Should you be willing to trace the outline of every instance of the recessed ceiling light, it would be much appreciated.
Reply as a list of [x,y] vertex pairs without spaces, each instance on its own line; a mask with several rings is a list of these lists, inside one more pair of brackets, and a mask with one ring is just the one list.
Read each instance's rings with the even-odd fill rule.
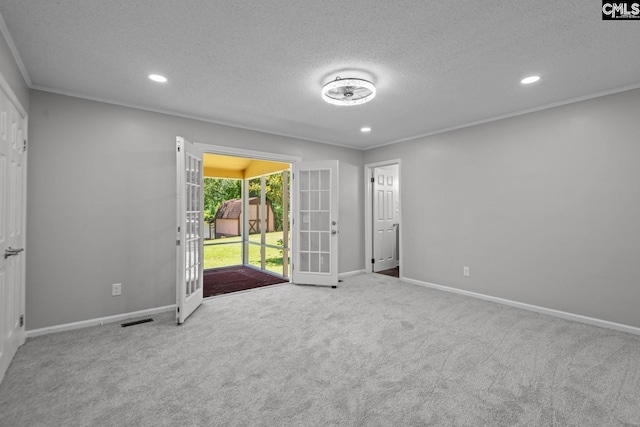
[[534,75],[532,76],[530,76],[523,79],[521,81],[522,84],[531,84],[536,82],[540,80],[540,76]]
[[167,82],[167,78],[161,75],[155,74],[151,74],[147,77],[153,81],[161,83],[163,83]]
[[371,128],[369,127],[362,127],[361,130],[361,132],[365,132],[364,133],[372,131],[371,130]]

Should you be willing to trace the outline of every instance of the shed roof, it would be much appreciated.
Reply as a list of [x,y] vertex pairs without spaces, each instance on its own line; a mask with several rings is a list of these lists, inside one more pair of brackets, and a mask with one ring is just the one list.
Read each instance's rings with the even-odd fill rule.
[[[239,219],[242,211],[242,199],[232,199],[226,201],[221,204],[217,212],[216,211],[215,219]],[[249,205],[260,205],[260,197],[249,197]],[[271,206],[269,202],[267,202],[267,206]]]

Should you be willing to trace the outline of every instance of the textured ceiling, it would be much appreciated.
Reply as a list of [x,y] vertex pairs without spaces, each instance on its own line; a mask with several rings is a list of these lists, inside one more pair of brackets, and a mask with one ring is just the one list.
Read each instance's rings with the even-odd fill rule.
[[[623,88],[640,87],[640,22],[601,21],[601,4],[593,0],[480,1],[370,0],[221,1],[167,0],[0,0],[0,11],[33,87],[161,111],[277,134],[359,148],[372,147]],[[375,83],[379,92],[374,100],[361,106],[339,107],[325,103],[319,94],[323,84],[338,77],[362,77]],[[170,81],[162,86],[146,79],[151,72],[166,75]],[[520,85],[521,78],[539,73],[543,80],[531,86]],[[358,130],[363,126],[373,127],[367,135]]]

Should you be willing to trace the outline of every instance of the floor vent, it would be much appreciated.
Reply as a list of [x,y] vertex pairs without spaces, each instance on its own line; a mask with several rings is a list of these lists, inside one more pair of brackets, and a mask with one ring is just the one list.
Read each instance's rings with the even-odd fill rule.
[[152,318],[148,318],[146,319],[145,319],[134,321],[123,323],[120,325],[123,327],[127,327],[144,323],[152,322],[153,320]]

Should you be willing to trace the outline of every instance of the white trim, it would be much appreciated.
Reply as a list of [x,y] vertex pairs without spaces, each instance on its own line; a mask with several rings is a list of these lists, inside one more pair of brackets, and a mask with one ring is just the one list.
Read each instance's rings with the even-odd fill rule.
[[28,74],[25,66],[18,52],[17,48],[13,39],[9,31],[3,16],[0,12],[0,32],[3,36],[12,54],[14,60],[21,73],[24,80],[29,88],[31,88],[32,84],[31,80]]
[[130,108],[193,120],[255,132],[289,138],[293,139],[318,143],[357,150],[366,150],[367,148],[356,147],[349,145],[303,137],[256,128],[245,126],[235,123],[216,120],[202,116],[190,114],[182,113],[175,111],[144,106],[137,104],[119,101],[111,99],[77,93],[72,91],[55,89],[39,85],[29,85],[30,89],[46,92],[82,99]]
[[281,162],[286,163],[292,163],[303,160],[301,157],[288,155],[244,149],[233,147],[214,145],[205,143],[195,142],[193,144],[206,153],[209,153],[228,156],[240,157]]
[[340,273],[338,274],[338,278],[340,279],[344,279],[350,277],[365,273],[365,270],[361,269],[362,270],[356,270],[348,272]]
[[527,114],[566,105],[576,103],[614,94],[628,91],[640,88],[640,83],[622,87],[570,99],[540,106],[515,112],[492,117],[442,129],[415,136],[408,137],[366,148],[359,148],[365,151],[399,143],[418,139],[478,125],[492,122]]
[[478,125],[488,123],[557,107],[571,104],[640,88],[640,83],[600,92],[528,109],[475,121],[463,124],[391,141],[368,147],[363,147],[297,136],[244,126],[234,123],[217,120],[201,116],[181,113],[174,111],[148,107],[136,104],[117,101],[111,99],[85,95],[75,92],[55,89],[27,82],[30,89],[104,103],[183,118],[256,132],[283,137],[341,147],[365,152],[369,150],[440,134]]
[[470,297],[510,306],[547,315],[590,325],[638,335],[640,335],[640,328],[632,326],[608,321],[553,309],[487,295],[459,289],[403,277],[400,280],[407,283]]
[[374,168],[383,166],[398,165],[398,203],[399,201],[398,222],[400,224],[399,245],[398,250],[400,254],[399,261],[399,268],[402,272],[403,237],[402,218],[402,190],[401,167],[401,159],[388,160],[365,164],[364,167],[365,192],[364,211],[365,243],[365,273],[372,273],[373,269],[371,261],[373,254],[372,245],[373,247],[373,225],[372,221],[373,211],[373,197],[372,199],[373,186],[371,182],[372,172]]
[[89,327],[102,325],[108,323],[113,323],[137,317],[145,316],[172,311],[175,310],[176,304],[166,306],[132,312],[109,316],[91,319],[48,327],[26,331],[26,336],[28,338],[60,332],[67,331]]

